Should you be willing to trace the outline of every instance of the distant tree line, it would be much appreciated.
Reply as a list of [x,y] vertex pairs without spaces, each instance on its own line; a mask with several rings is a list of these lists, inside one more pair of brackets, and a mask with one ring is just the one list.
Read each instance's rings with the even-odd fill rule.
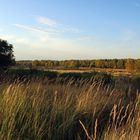
[[[52,69],[75,69],[84,68],[88,69],[97,68],[103,68],[120,69],[127,69],[127,70],[132,72],[133,71],[140,71],[140,59],[99,59],[97,60],[65,60],[61,61],[53,60],[43,60],[25,61],[17,61],[16,63],[17,65],[27,67],[31,69],[41,68]],[[6,40],[4,40],[0,39],[0,68],[5,67],[11,66],[15,64],[15,59],[13,51],[13,45],[8,43]]]
[[92,68],[104,68],[121,69],[127,69],[129,71],[140,71],[140,59],[100,59],[98,60],[65,60],[61,61],[51,60],[42,60],[26,61],[19,61],[18,60],[17,65],[21,65],[32,68],[41,67],[48,69],[50,68],[61,69],[72,69],[87,68],[91,69]]

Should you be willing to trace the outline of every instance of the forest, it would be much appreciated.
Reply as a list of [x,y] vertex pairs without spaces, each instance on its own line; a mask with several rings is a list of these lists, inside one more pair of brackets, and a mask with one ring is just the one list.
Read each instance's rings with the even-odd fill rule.
[[129,71],[140,71],[140,59],[100,59],[96,60],[65,60],[61,61],[51,60],[37,60],[31,61],[27,60],[17,61],[17,66],[23,66],[31,68],[41,67],[48,68],[66,69],[71,69],[86,68],[90,69],[95,68],[103,68],[120,69],[127,69]]

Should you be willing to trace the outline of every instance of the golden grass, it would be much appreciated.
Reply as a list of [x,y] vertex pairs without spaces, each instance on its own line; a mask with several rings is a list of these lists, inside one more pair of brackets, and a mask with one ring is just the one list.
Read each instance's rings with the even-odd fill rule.
[[1,85],[0,104],[0,140],[75,140],[87,140],[85,139],[94,140],[139,140],[140,136],[140,95],[138,94],[135,100],[128,99],[125,95],[125,93],[121,93],[116,89],[111,89],[103,86],[101,82],[93,82],[93,84],[86,82],[80,85],[84,86],[80,86],[71,82],[64,84],[57,83],[51,84],[44,84],[41,82],[31,81],[28,83],[16,82],[11,84],[7,84]]

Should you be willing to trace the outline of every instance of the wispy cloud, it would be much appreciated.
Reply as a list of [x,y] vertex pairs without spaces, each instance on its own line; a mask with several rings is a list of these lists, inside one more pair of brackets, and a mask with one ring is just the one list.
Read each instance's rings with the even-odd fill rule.
[[19,24],[12,24],[15,26],[19,28],[25,29],[31,31],[39,32],[44,33],[54,34],[67,33],[78,33],[81,31],[79,29],[70,27],[59,27],[55,28],[51,27],[46,27],[46,29],[44,28],[31,26],[27,25]]
[[[32,59],[34,58],[38,59],[44,57],[44,59],[47,55],[47,58],[56,58],[56,55],[53,55],[57,53],[57,57],[58,59],[62,58],[66,59],[73,58],[81,58],[85,56],[85,51],[86,53],[86,57],[93,56],[91,55],[92,49],[92,48],[88,47],[90,48],[85,47],[86,43],[83,42],[89,41],[88,45],[90,46],[92,40],[96,38],[93,36],[84,35],[80,34],[83,32],[77,28],[73,27],[69,25],[62,24],[52,20],[45,20],[48,18],[44,18],[42,17],[40,18],[36,18],[38,22],[38,23],[42,23],[37,26],[36,26],[20,24],[13,24],[15,27],[23,29],[29,31],[29,34],[24,38],[27,39],[27,43],[24,43],[24,39],[22,39],[17,36],[16,41],[16,45],[18,46],[22,46],[22,49],[18,47],[16,47],[15,51],[17,58],[21,59],[22,55],[23,57],[22,58],[26,58],[24,56],[27,56],[26,50],[28,52]],[[46,26],[42,26],[41,24],[48,25]],[[36,52],[40,52],[38,57],[38,53]],[[72,37],[75,36],[75,38]]]
[[[84,43],[84,40],[91,39],[92,39],[92,35],[90,39],[89,35],[81,37],[83,41],[76,39],[77,38],[73,39],[64,38],[60,36],[54,37],[47,34],[39,34],[36,33],[32,34],[27,34],[27,36],[11,35],[10,34],[4,35],[0,35],[0,37],[7,40],[15,46],[14,49],[16,59],[82,59],[107,58],[122,57],[120,58],[128,57],[137,57],[139,56],[140,48],[139,49],[140,42],[132,41],[134,42],[128,44],[127,42],[119,41],[120,42],[115,41],[109,42],[102,40],[98,40],[96,39],[87,44],[87,42]],[[112,50],[110,54],[107,53],[111,50]],[[132,46],[130,45],[134,46],[136,47],[130,47]],[[94,35],[93,38],[94,40]]]
[[69,32],[74,33],[78,33],[81,31],[77,28],[73,27],[60,23],[57,21],[56,20],[41,16],[36,16],[36,21],[41,24],[48,25],[47,29],[48,28],[51,28],[57,30],[57,32],[60,32],[58,33],[62,32],[61,33]]
[[50,29],[44,29],[37,27],[35,27],[27,25],[17,24],[12,24],[15,26],[19,28],[21,28],[32,31],[46,33],[58,33],[59,31],[54,29],[48,28]]
[[39,16],[38,18],[37,16],[37,21],[42,24],[48,25],[49,26],[53,26],[57,24],[57,22],[56,21],[45,17]]

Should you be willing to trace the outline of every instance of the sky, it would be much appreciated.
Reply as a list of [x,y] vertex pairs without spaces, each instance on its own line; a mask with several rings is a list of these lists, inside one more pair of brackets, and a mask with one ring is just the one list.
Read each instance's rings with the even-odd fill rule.
[[6,40],[14,46],[14,53],[17,60],[33,60],[37,59],[41,60],[48,59],[54,60],[75,59],[96,59],[129,58],[140,58],[140,0],[0,0],[0,38]]

